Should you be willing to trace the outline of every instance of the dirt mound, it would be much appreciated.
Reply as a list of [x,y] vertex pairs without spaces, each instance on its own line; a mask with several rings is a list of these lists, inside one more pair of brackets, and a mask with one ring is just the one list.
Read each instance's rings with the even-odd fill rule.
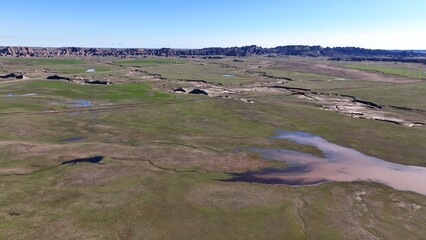
[[27,79],[27,77],[25,75],[21,74],[9,73],[11,74],[3,75],[5,76],[0,76],[0,78],[7,79]]
[[49,76],[45,79],[52,80],[64,80],[71,81],[71,78],[64,77],[56,75],[51,75],[53,76]]
[[89,84],[105,85],[109,85],[112,83],[106,80],[84,80],[84,83]]
[[180,87],[173,89],[173,92],[177,92],[186,93],[186,90],[184,88]]
[[193,89],[193,90],[188,93],[190,94],[204,95],[208,95],[208,93],[206,91],[199,89],[195,88],[197,89]]

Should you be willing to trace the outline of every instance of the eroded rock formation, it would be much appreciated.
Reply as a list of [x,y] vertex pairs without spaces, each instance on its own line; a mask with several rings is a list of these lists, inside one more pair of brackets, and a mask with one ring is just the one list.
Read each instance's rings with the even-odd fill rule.
[[333,60],[340,61],[344,60],[361,61],[367,60],[372,61],[392,61],[409,62],[426,63],[426,54],[421,52],[409,51],[398,51],[378,50],[350,47],[335,47],[333,48],[317,46],[292,45],[288,46],[282,46],[271,48],[263,48],[259,46],[254,45],[250,46],[223,48],[182,49],[174,49],[168,48],[154,49],[132,48],[123,49],[109,48],[83,48],[75,47],[53,48],[10,47],[0,47],[0,56],[27,57],[44,57],[67,56],[111,56],[120,57],[143,56],[153,55],[154,56],[166,56],[183,57],[202,56],[208,58],[220,58],[220,56],[228,56],[243,57],[256,55],[277,56],[299,56],[322,57],[328,57]]

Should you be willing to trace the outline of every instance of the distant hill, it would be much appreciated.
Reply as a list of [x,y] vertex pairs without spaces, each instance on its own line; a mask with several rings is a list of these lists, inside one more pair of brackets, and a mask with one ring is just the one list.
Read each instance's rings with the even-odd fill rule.
[[417,53],[426,54],[426,50],[388,50],[388,51],[396,53],[406,52],[410,52]]
[[426,50],[413,50],[413,52],[418,53],[426,54]]
[[426,63],[426,50],[377,50],[353,47],[328,47],[314,46],[296,45],[280,46],[272,48],[264,48],[254,45],[250,46],[221,48],[217,47],[198,49],[172,49],[168,48],[154,49],[132,48],[123,49],[111,48],[84,48],[74,47],[52,48],[24,47],[0,47],[0,56],[27,57],[44,57],[67,56],[111,56],[120,57],[143,56],[151,55],[155,56],[178,57],[191,57],[195,56],[214,57],[226,56],[243,57],[258,55],[263,55],[271,57],[289,56],[327,57],[333,60],[343,60],[362,61],[366,60],[373,61],[394,61],[411,62]]

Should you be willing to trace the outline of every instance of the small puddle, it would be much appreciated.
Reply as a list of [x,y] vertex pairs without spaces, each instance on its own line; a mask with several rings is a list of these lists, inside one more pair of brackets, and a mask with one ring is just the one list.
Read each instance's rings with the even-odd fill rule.
[[223,74],[220,76],[225,77],[234,77],[237,75],[229,74]]
[[102,156],[94,156],[96,157],[84,158],[75,159],[71,160],[62,162],[61,166],[62,165],[70,164],[85,163],[98,163],[99,165],[100,161],[102,161],[104,157]]
[[76,100],[71,102],[68,104],[72,107],[86,107],[93,106],[93,103],[89,101],[85,100]]
[[64,142],[68,142],[79,141],[85,139],[85,137],[68,137],[70,138],[65,138],[60,141]]
[[412,191],[426,195],[426,167],[408,166],[389,162],[373,157],[365,155],[355,150],[331,143],[321,137],[307,133],[301,132],[279,132],[279,135],[273,138],[280,139],[286,139],[301,144],[314,146],[321,150],[324,154],[325,158],[320,157],[305,153],[283,149],[271,149],[253,148],[245,149],[249,151],[259,153],[263,158],[285,162],[288,167],[284,169],[270,168],[254,172],[250,172],[239,174],[233,174],[232,178],[224,181],[256,182],[269,184],[306,185],[314,185],[330,181],[346,182],[357,181],[367,181],[378,182],[400,190]]
[[22,97],[32,96],[36,96],[36,95],[35,93],[19,94],[9,93],[5,96],[10,97],[19,97],[24,96]]
[[87,72],[88,73],[92,73],[97,71],[94,69],[87,69],[86,73]]

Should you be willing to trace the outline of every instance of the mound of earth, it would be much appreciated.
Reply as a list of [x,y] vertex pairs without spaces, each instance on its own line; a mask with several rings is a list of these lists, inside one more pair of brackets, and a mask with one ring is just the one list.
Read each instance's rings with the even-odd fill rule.
[[71,78],[64,77],[56,75],[51,75],[53,76],[49,76],[45,79],[52,80],[64,80],[71,81]]
[[184,88],[180,87],[173,89],[173,92],[177,92],[186,93],[186,90]]
[[83,82],[87,84],[92,84],[105,85],[109,85],[112,83],[107,80],[84,80]]
[[193,89],[193,90],[188,93],[190,94],[204,95],[208,95],[208,93],[206,91],[199,89],[195,88],[197,89]]
[[20,74],[19,75],[14,73],[12,73],[2,76],[0,76],[0,78],[7,79],[12,79],[10,78],[17,79],[26,79],[28,78],[24,75]]

